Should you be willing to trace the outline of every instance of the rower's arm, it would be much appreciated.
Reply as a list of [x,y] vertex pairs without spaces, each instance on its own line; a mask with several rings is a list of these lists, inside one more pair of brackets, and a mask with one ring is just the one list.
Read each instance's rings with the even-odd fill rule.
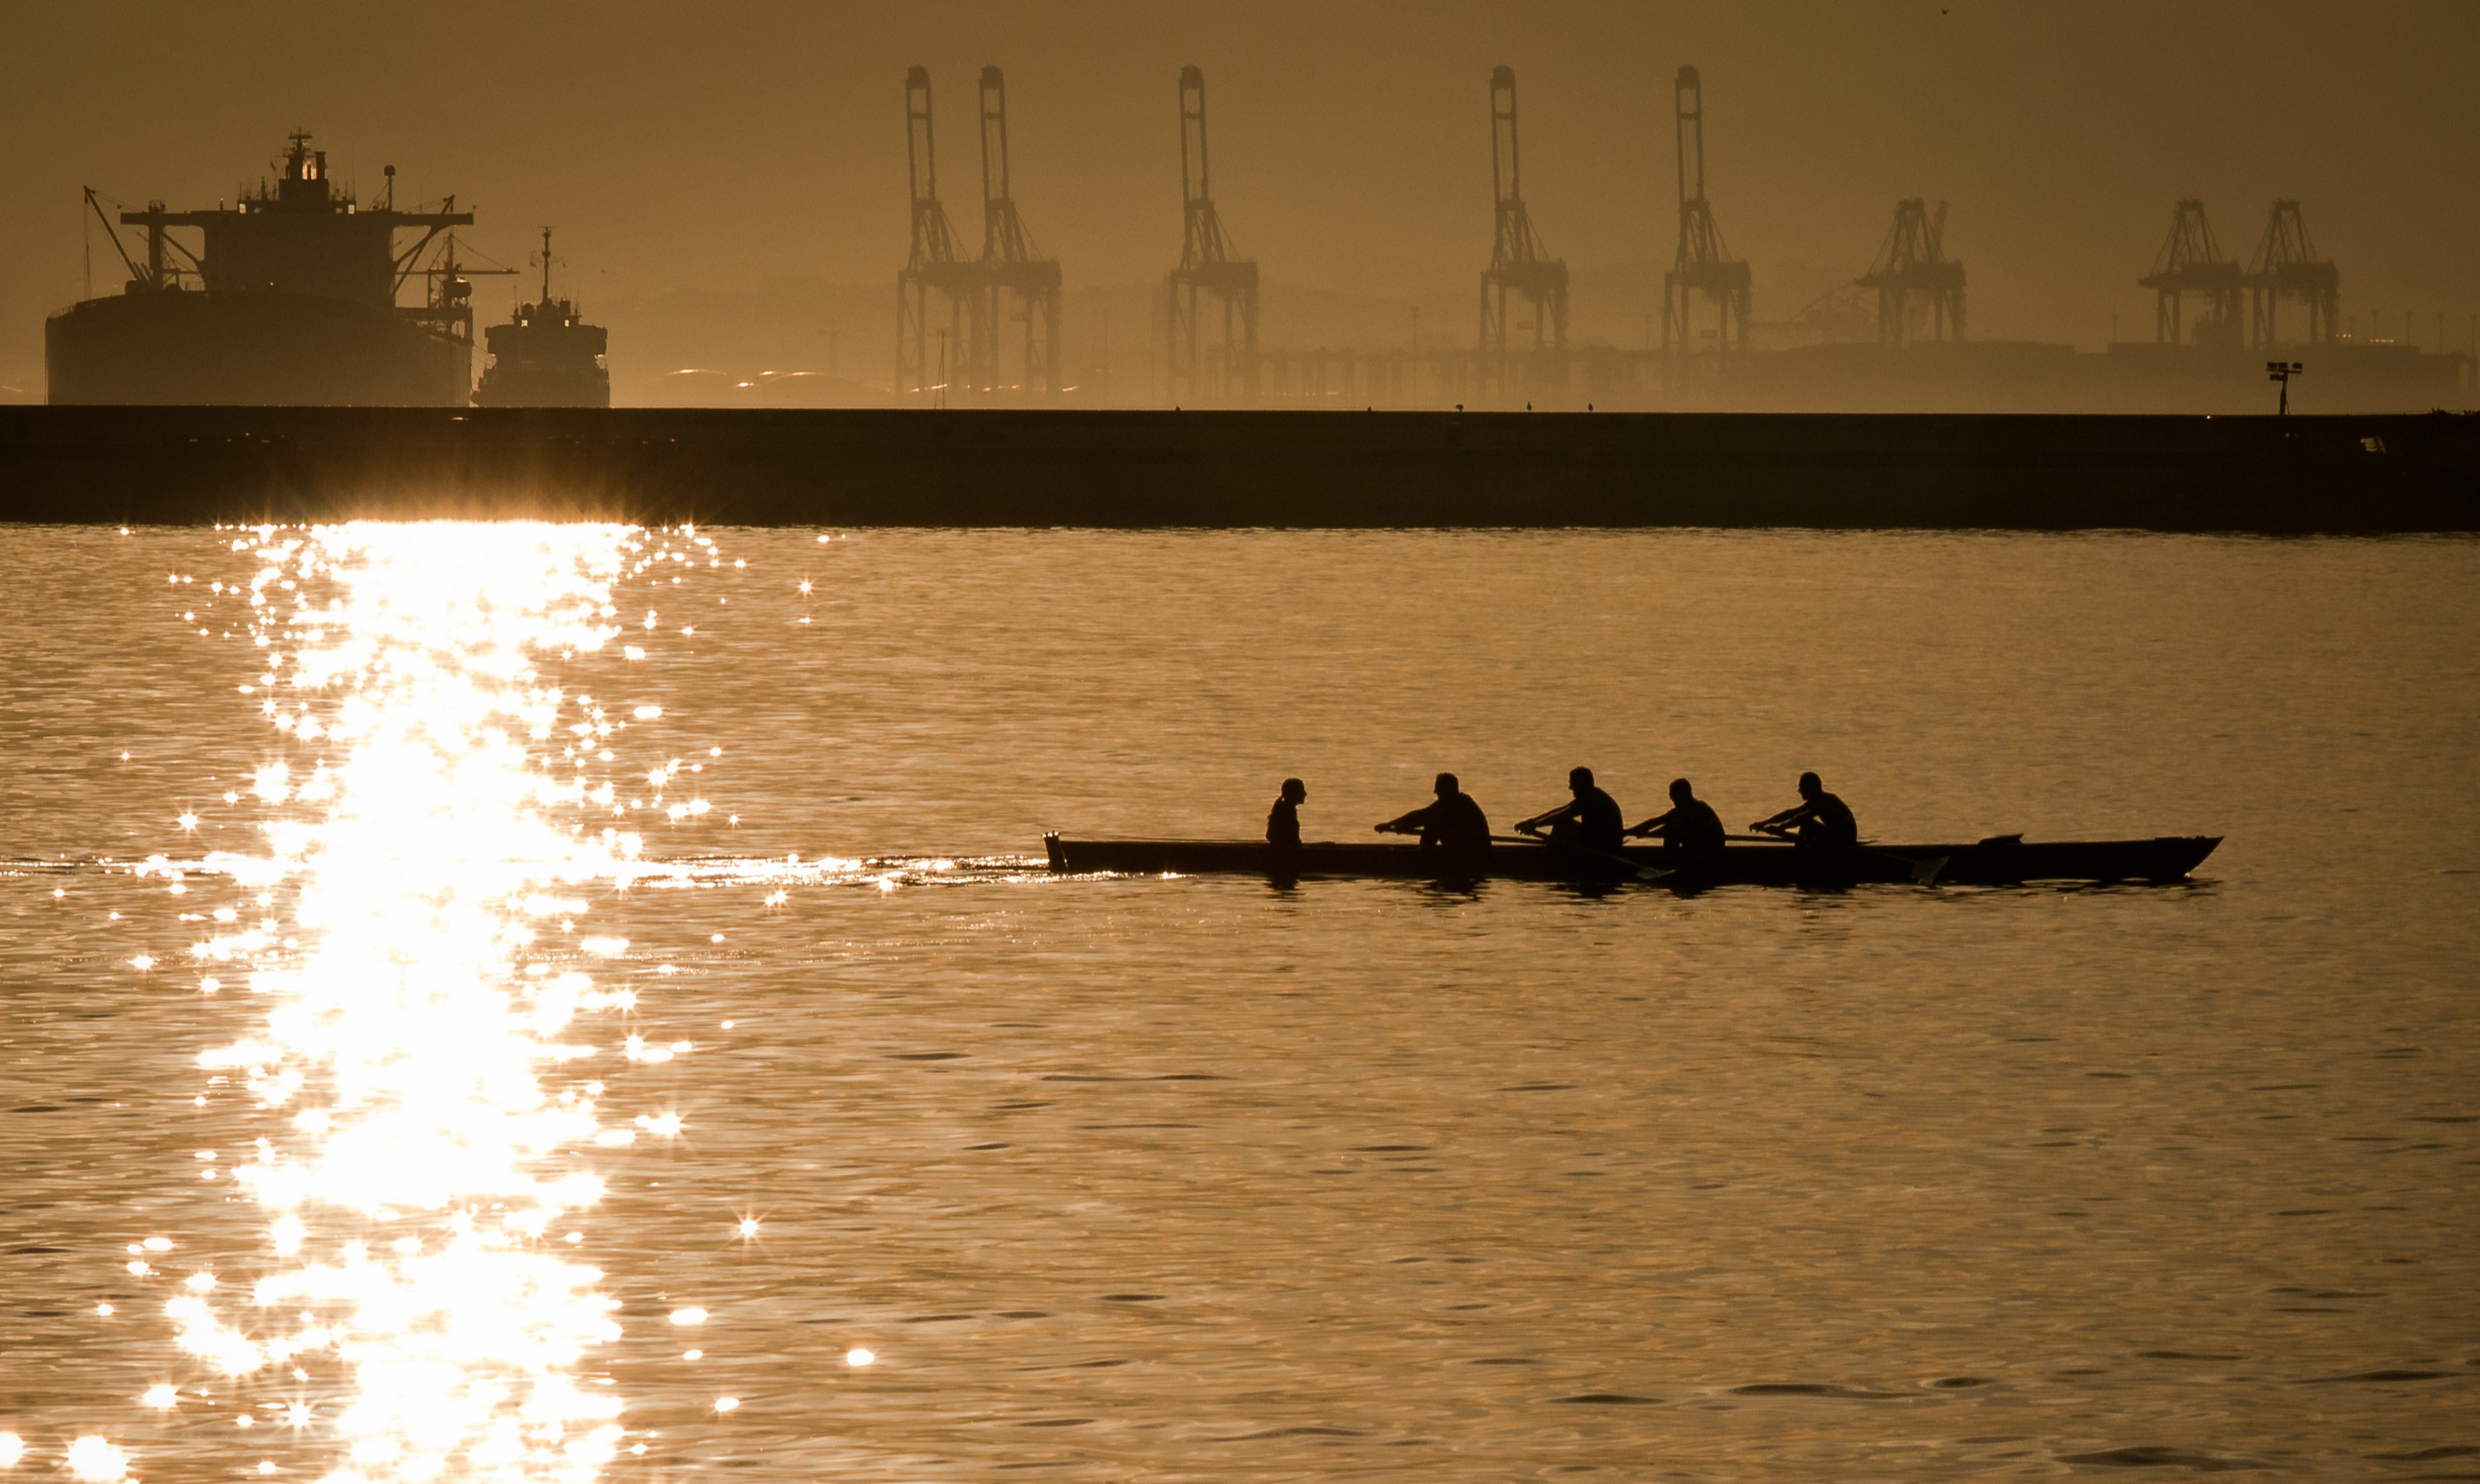
[[1407,833],[1418,833],[1426,827],[1430,806],[1424,806],[1394,819],[1375,826],[1376,832]]
[[1547,826],[1576,818],[1581,812],[1581,805],[1573,802],[1518,822],[1510,828],[1519,832],[1529,832]]
[[1780,811],[1757,822],[1750,827],[1752,831],[1769,831],[1786,829],[1814,814],[1814,806],[1805,801],[1799,804]]
[[1645,820],[1624,832],[1629,836],[1650,837],[1666,833],[1676,815],[1676,809]]

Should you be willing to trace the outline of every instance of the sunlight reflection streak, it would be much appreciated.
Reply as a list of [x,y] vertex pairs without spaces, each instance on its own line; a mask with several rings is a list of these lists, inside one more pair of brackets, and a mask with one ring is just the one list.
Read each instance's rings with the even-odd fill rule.
[[544,677],[540,658],[600,650],[620,632],[611,601],[645,536],[614,525],[468,525],[445,523],[260,533],[250,602],[266,669],[255,688],[293,755],[258,770],[252,791],[272,809],[265,855],[218,860],[244,887],[278,894],[269,918],[193,948],[204,964],[240,963],[269,1011],[258,1033],[199,1059],[245,1085],[288,1132],[260,1140],[231,1175],[270,1215],[273,1264],[252,1282],[198,1274],[167,1304],[181,1348],[229,1377],[332,1356],[350,1376],[349,1399],[318,1421],[343,1452],[327,1484],[466,1478],[585,1483],[613,1456],[622,1436],[615,1397],[589,1394],[572,1372],[584,1353],[619,1336],[600,1272],[543,1244],[547,1229],[597,1202],[604,1187],[583,1157],[601,1142],[594,1084],[546,1090],[545,1080],[598,1054],[571,1037],[576,1016],[630,1003],[579,970],[544,962],[591,887],[634,876],[635,834],[583,824],[612,811],[582,757],[558,754],[564,720],[607,737],[605,708]]

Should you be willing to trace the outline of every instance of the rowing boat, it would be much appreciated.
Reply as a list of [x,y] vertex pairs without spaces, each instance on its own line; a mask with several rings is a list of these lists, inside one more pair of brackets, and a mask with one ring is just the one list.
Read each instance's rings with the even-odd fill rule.
[[1996,836],[1969,844],[1865,845],[1853,851],[1815,851],[1785,843],[1731,843],[1717,854],[1690,855],[1659,847],[1630,846],[1614,855],[1547,845],[1512,844],[1463,852],[1426,850],[1412,843],[1307,843],[1290,849],[1253,841],[1152,839],[1087,840],[1052,834],[1045,837],[1049,867],[1060,873],[1236,874],[1289,880],[1308,878],[1389,878],[1466,881],[1489,878],[1570,882],[1655,881],[1680,889],[1720,885],[1836,885],[1867,883],[2009,885],[2037,882],[2169,883],[2183,881],[2219,845],[2220,836],[2176,836],[2135,840],[2028,842],[2017,836]]

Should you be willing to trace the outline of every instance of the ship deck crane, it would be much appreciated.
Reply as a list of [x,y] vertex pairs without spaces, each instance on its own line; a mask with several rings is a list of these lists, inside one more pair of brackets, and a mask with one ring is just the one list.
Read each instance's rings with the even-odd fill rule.
[[[424,308],[405,312],[408,317],[468,345],[474,340],[471,277],[479,276],[516,276],[517,269],[496,267],[478,268],[458,260],[456,234],[450,230],[428,264],[417,269],[428,280]],[[545,228],[545,249],[548,253],[549,228]]]
[[[2237,313],[2244,278],[2239,263],[2222,257],[2200,199],[2178,201],[2171,229],[2150,273],[2138,280],[2138,286],[2157,292],[2157,341],[2160,344],[2236,347],[2242,330]],[[2190,293],[2200,296],[2201,312],[2189,335],[2185,320],[2185,298]]]
[[[1203,77],[1200,67],[1188,64],[1180,73],[1178,86],[1183,203],[1183,241],[1179,265],[1168,277],[1166,293],[1170,335],[1169,392],[1174,403],[1214,398],[1253,398],[1257,391],[1259,358],[1257,336],[1259,271],[1255,261],[1236,257],[1211,194]],[[1222,323],[1219,343],[1209,345],[1202,309],[1219,308]]]
[[[1060,390],[1061,264],[1041,256],[1012,196],[1005,85],[1000,67],[986,64],[979,77],[985,238],[981,262],[983,318],[989,332],[974,341],[973,384],[984,393],[1011,389],[1054,398]],[[1012,321],[1023,324],[1021,362],[1017,382],[1003,382],[1000,327]]]
[[1965,320],[1965,270],[1962,264],[1943,256],[1942,240],[1948,206],[1943,200],[1932,217],[1922,197],[1898,202],[1893,223],[1871,270],[1855,280],[1855,287],[1876,291],[1879,344],[1899,347],[1910,338],[1914,295],[1926,301],[1930,340],[1962,340]]
[[[143,285],[150,290],[167,287],[166,268],[162,256],[167,240],[160,230],[149,235],[150,265],[142,269],[130,255],[112,219],[104,213],[96,191],[90,186],[84,189],[85,203],[96,221],[104,227],[107,238],[123,264],[131,283]],[[160,203],[150,203],[150,208],[160,213]],[[90,271],[87,294],[91,296]]]
[[1532,341],[1524,352],[1552,390],[1563,382],[1568,308],[1568,271],[1564,261],[1546,257],[1522,194],[1516,86],[1512,68],[1502,64],[1493,70],[1490,82],[1494,234],[1491,261],[1480,279],[1480,369],[1484,393],[1512,397],[1518,389],[1516,350],[1511,346],[1508,312],[1511,294],[1532,310]]
[[1718,306],[1717,344],[1721,349],[1747,349],[1752,301],[1752,274],[1747,261],[1730,259],[1706,196],[1700,74],[1694,65],[1682,65],[1675,78],[1675,147],[1679,187],[1679,234],[1673,268],[1665,275],[1664,349],[1686,350],[1693,347],[1692,305],[1699,295]]

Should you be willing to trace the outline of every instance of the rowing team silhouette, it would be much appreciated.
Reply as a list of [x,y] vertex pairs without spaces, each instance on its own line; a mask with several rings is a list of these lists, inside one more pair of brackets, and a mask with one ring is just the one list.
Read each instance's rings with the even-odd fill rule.
[[[1671,808],[1630,828],[1624,825],[1624,813],[1610,794],[1596,785],[1589,767],[1569,770],[1570,802],[1519,822],[1511,828],[1521,835],[1559,848],[1615,855],[1628,838],[1656,838],[1671,851],[1719,853],[1729,836],[1712,806],[1695,797],[1689,779],[1675,779],[1668,788]],[[1452,773],[1439,773],[1434,781],[1434,802],[1374,827],[1381,833],[1418,834],[1421,848],[1457,852],[1487,849],[1494,840],[1485,813]],[[1749,826],[1751,832],[1815,850],[1850,850],[1858,844],[1855,817],[1840,798],[1824,789],[1817,773],[1804,771],[1796,781],[1800,802]],[[1268,818],[1266,839],[1271,846],[1295,849],[1302,844],[1297,807],[1307,798],[1304,782],[1296,778],[1284,780]]]

